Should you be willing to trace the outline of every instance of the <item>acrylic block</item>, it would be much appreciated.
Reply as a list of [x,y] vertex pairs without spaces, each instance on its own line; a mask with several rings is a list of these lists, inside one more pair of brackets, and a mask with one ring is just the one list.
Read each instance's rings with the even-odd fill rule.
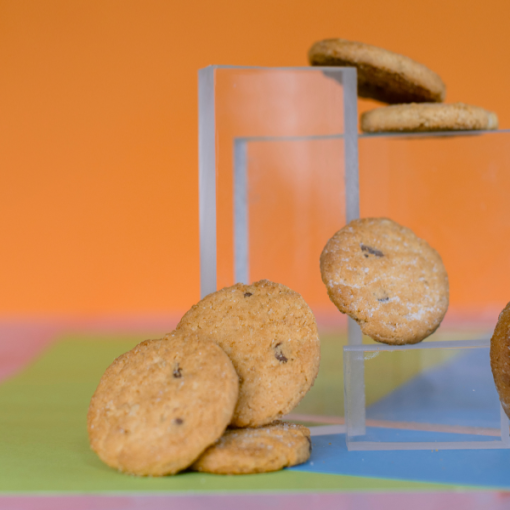
[[465,331],[471,329],[488,334],[492,332],[499,314],[510,298],[510,199],[510,130],[478,132],[456,132],[427,134],[361,135],[359,139],[360,177],[360,216],[386,216],[410,228],[419,236],[425,239],[440,253],[449,276],[450,290],[450,302],[445,324]]
[[[489,339],[428,342],[405,346],[373,345],[348,346],[344,348],[345,402],[346,408],[346,441],[349,450],[485,449],[510,448],[509,422],[501,407],[493,381],[489,361]],[[358,408],[362,402],[366,402],[366,419],[361,423],[355,420],[361,414]],[[356,372],[361,362],[364,369],[364,386],[360,387]]]
[[251,282],[266,278],[286,285],[300,293],[318,315],[325,312],[341,320],[337,311],[329,301],[320,277],[319,258],[324,245],[332,234],[358,215],[357,121],[356,70],[351,68],[255,68],[212,66],[199,71],[199,177],[201,289],[202,296],[237,282]]
[[[510,165],[510,131],[363,135],[359,139],[360,216],[365,217],[388,217],[410,228],[419,236],[425,239],[441,254],[449,276],[450,288],[450,306],[439,332],[448,332],[459,344],[475,345],[479,338],[490,338],[499,314],[509,299],[510,273],[507,269],[510,244],[510,175],[507,170]],[[444,448],[444,445],[434,446],[423,430],[421,440],[404,441],[404,433],[384,441],[373,440],[373,433],[382,431],[365,428],[370,419],[370,405],[374,397],[365,383],[370,374],[364,372],[368,366],[360,353],[376,344],[365,336],[363,347],[361,338],[350,336],[349,345],[359,345],[360,351],[344,349],[344,363],[349,360],[349,372],[344,371],[345,413],[352,448],[381,449],[418,448]],[[448,342],[434,342],[436,334],[414,347],[397,347],[395,352],[417,349],[445,349],[446,356],[452,352]],[[480,353],[480,364],[484,371],[486,389],[496,395],[488,358]],[[506,443],[489,439],[490,445],[471,439],[462,448],[506,448]],[[460,447],[460,439],[455,446],[443,441],[449,448]],[[508,430],[508,421],[503,414],[502,421]],[[418,432],[406,431],[407,439]],[[446,420],[448,407],[442,409]],[[388,371],[394,365],[387,360]],[[372,440],[367,436],[367,430],[371,430]],[[496,399],[493,409],[500,405]]]
[[259,68],[212,66],[199,71],[199,190],[201,296],[235,283],[269,279],[286,285],[300,293],[311,307],[318,321],[322,341],[333,370],[324,377],[325,371],[296,411],[337,417],[343,413],[343,401],[330,398],[333,380],[336,394],[342,383],[342,346],[346,341],[347,320],[329,300],[320,276],[319,259],[323,247],[333,233],[358,216],[357,97],[356,70],[352,68]]
[[[349,444],[356,448],[441,448],[454,442],[457,447],[507,447],[507,436],[500,434],[509,421],[499,416],[499,438],[495,436],[495,426],[455,423],[451,426],[432,422],[431,426],[454,433],[476,429],[474,435],[459,433],[460,440],[437,441],[436,430],[398,429],[375,427],[384,431],[374,440],[372,424],[413,423],[412,417],[396,420],[371,417],[378,393],[364,382],[373,380],[371,366],[359,352],[380,352],[376,363],[389,373],[396,367],[393,356],[416,356],[424,349],[424,359],[461,356],[462,351],[487,351],[487,337],[508,298],[505,293],[510,286],[510,277],[505,268],[510,240],[510,201],[506,200],[510,186],[510,152],[506,151],[510,136],[507,131],[402,135],[357,135],[356,70],[345,68],[257,68],[214,66],[199,71],[199,187],[201,286],[202,296],[237,282],[251,282],[264,278],[280,282],[301,293],[316,315],[320,327],[333,331],[327,341],[339,347],[345,343],[346,318],[330,303],[319,272],[319,256],[327,240],[348,222],[360,216],[387,216],[411,228],[440,252],[450,277],[451,300],[449,312],[438,333],[412,349],[403,346],[390,351],[361,336],[360,328],[350,319],[348,341],[343,360],[350,367],[343,373]],[[328,387],[319,380],[303,403],[310,409],[334,409],[329,404],[341,390],[341,357],[322,362],[337,368],[338,386]],[[446,331],[455,343],[436,341]],[[392,376],[409,373],[405,363]],[[490,430],[484,439],[479,431]],[[426,369],[413,376],[428,375]],[[397,384],[392,390],[396,395],[400,389]],[[480,338],[486,338],[483,346],[478,345]]]

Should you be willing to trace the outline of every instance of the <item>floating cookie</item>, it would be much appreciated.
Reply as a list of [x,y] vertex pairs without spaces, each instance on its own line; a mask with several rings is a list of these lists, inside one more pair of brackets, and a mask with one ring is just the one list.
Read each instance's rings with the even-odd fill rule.
[[492,130],[498,128],[498,119],[496,114],[482,108],[461,103],[448,104],[418,103],[396,105],[379,108],[363,113],[361,117],[361,129],[365,132],[415,132],[469,130]]
[[237,427],[258,426],[267,424],[287,413],[295,407],[313,384],[319,369],[320,347],[316,321],[310,308],[299,294],[280,284],[264,280],[251,285],[237,284],[208,295],[186,313],[177,326],[177,330],[201,331],[218,343],[231,359],[240,379],[239,398],[231,424]]
[[329,39],[315,43],[309,51],[309,60],[312,65],[319,66],[348,66],[357,68],[358,82],[358,96],[374,99],[385,103],[440,102],[444,100],[446,90],[444,84],[439,76],[425,66],[405,56],[380,48],[363,43],[339,39]]
[[419,342],[434,332],[439,326],[447,310],[449,292],[448,277],[440,256],[426,241],[417,237],[411,230],[385,218],[366,218],[353,221],[336,233],[327,243],[321,255],[320,263],[322,279],[327,288],[329,297],[341,312],[347,314],[358,322],[363,333],[377,341],[389,344],[411,344]]
[[115,360],[105,372],[91,401],[88,414],[88,430],[91,447],[106,464],[123,472],[139,475],[158,476],[175,473],[189,466],[204,450],[221,436],[231,419],[238,396],[238,378],[230,360],[217,344],[195,333],[180,331],[168,335],[166,339],[145,341]]
[[308,460],[311,452],[310,430],[303,426],[278,422],[258,428],[228,429],[217,443],[207,449],[204,453],[192,466],[192,470],[200,471],[218,474],[244,474],[269,472],[279,470],[285,467],[300,464]]
[[510,304],[509,302],[499,316],[498,320],[490,345],[490,357],[491,367],[495,383],[502,406],[506,413],[510,418]]

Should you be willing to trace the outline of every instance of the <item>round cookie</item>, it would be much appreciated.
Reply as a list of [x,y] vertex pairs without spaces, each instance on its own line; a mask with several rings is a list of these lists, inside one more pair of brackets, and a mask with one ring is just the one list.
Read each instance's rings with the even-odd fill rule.
[[499,316],[498,320],[490,345],[490,359],[491,367],[495,383],[502,406],[506,414],[510,417],[510,303],[508,303]]
[[220,474],[245,474],[269,472],[279,470],[285,467],[300,464],[307,461],[311,453],[311,447],[310,430],[303,426],[276,421],[272,424],[257,428],[231,429],[227,430],[217,443],[208,448],[196,462],[191,466],[191,470]]
[[221,436],[231,419],[238,396],[238,377],[227,355],[215,343],[196,333],[180,331],[168,335],[166,339],[145,341],[118,358],[107,368],[90,403],[87,419],[91,447],[106,464],[123,472],[139,475],[161,476],[175,473],[189,466],[204,450]]
[[496,114],[482,108],[461,103],[447,104],[425,103],[412,103],[382,107],[363,113],[361,117],[361,131],[372,133],[377,132],[416,132],[439,131],[472,130],[487,130],[498,129],[498,119]]
[[390,344],[410,344],[419,342],[434,332],[439,326],[447,310],[449,292],[448,277],[440,256],[426,241],[417,237],[411,230],[385,218],[365,218],[352,221],[338,232],[327,242],[320,259],[321,274],[330,298],[340,311],[347,314],[358,322],[363,333],[380,342]]
[[299,294],[280,284],[262,280],[251,285],[237,284],[208,295],[186,313],[177,326],[177,330],[201,331],[218,343],[231,359],[240,379],[239,398],[231,424],[236,427],[259,426],[269,423],[292,410],[309,390],[318,373],[320,357],[320,347],[316,321],[310,308]]
[[342,39],[327,39],[314,44],[309,51],[309,62],[315,66],[345,66],[357,68],[358,82],[358,96],[374,99],[385,103],[440,102],[444,100],[446,89],[444,84],[439,76],[425,66],[405,56],[380,48],[366,44]]

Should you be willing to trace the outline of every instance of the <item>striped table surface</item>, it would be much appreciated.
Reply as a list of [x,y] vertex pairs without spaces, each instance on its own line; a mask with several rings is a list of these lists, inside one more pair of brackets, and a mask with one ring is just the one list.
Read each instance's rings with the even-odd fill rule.
[[[451,508],[454,504],[467,509],[489,506],[496,509],[508,506],[510,485],[510,453],[506,450],[347,452],[338,396],[343,394],[340,366],[342,339],[323,338],[323,363],[317,384],[290,418],[319,426],[313,429],[313,453],[308,463],[276,473],[239,476],[220,476],[191,473],[156,479],[139,478],[122,475],[104,466],[88,447],[85,424],[88,403],[103,371],[114,358],[152,334],[143,333],[171,329],[162,321],[131,324],[38,323],[0,324],[0,444],[0,508],[149,508],[223,508],[309,508],[319,504],[324,508],[409,508],[411,501],[413,508]],[[495,435],[497,418],[489,398],[493,388],[485,375],[474,389],[479,396],[459,413],[445,413],[445,406],[459,398],[457,391],[469,382],[479,361],[467,355],[421,362],[411,370],[408,365],[391,381],[386,381],[371,400],[368,384],[368,428],[392,439],[413,440],[416,434],[442,438],[454,435]],[[428,410],[415,402],[417,393],[435,384],[439,386],[445,398]],[[388,369],[374,366],[382,377]]]

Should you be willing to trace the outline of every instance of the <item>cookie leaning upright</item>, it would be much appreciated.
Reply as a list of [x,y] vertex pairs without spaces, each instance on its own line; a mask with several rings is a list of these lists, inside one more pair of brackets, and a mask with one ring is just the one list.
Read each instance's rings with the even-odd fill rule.
[[145,341],[118,358],[107,368],[92,398],[87,416],[89,436],[91,447],[106,464],[123,472],[140,475],[160,476],[175,473],[189,466],[204,450],[221,436],[231,419],[238,396],[238,377],[228,357],[217,345],[200,334],[180,331],[168,335],[166,339]]
[[207,449],[201,457],[191,466],[191,470],[220,474],[243,474],[269,472],[303,463],[310,457],[311,449],[310,431],[304,426],[277,421],[268,425],[258,428],[228,429],[219,441]]
[[374,46],[358,42],[341,39],[328,39],[315,43],[311,48],[308,55],[311,65],[320,66],[344,66],[357,68],[358,82],[358,96],[374,99],[385,103],[442,102],[445,96],[446,90],[444,83],[437,74],[425,66],[405,56]]
[[318,373],[320,357],[320,347],[316,322],[312,312],[302,296],[281,284],[263,280],[250,285],[238,284],[215,292],[205,297],[185,314],[178,325],[176,330],[201,331],[218,343],[231,359],[240,379],[239,398],[231,424],[238,427],[260,426],[271,422],[292,410],[311,387]]
[[495,383],[502,406],[506,413],[510,418],[510,303],[508,303],[499,316],[495,330],[490,343],[490,359],[491,367]]
[[426,241],[417,237],[411,230],[385,218],[365,218],[352,221],[333,236],[327,243],[321,255],[320,263],[322,279],[326,286],[330,298],[340,311],[347,314],[358,322],[363,333],[377,341],[389,344],[410,344],[419,342],[434,332],[439,326],[447,310],[449,292],[448,277],[440,256]]

